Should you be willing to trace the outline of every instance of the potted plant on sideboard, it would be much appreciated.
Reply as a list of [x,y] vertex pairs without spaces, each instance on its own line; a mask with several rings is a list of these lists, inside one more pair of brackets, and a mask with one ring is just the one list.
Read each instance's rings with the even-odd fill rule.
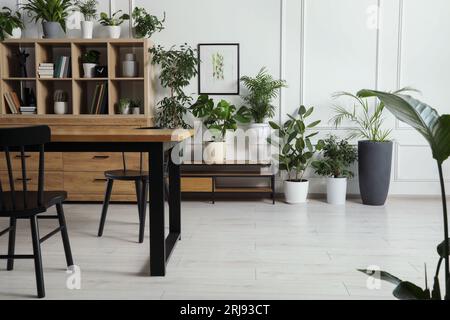
[[245,108],[240,108],[238,111],[235,106],[224,100],[222,100],[215,105],[213,99],[210,99],[208,95],[201,95],[195,103],[190,108],[194,116],[202,120],[203,123],[210,132],[211,138],[212,140],[207,142],[206,149],[204,153],[205,162],[210,163],[224,163],[226,151],[225,135],[228,130],[237,130],[237,122],[246,123],[250,122],[250,116]]
[[133,36],[137,38],[143,38],[145,37],[150,38],[154,33],[162,31],[164,28],[164,24],[166,17],[165,12],[162,21],[156,16],[150,14],[146,12],[145,8],[136,7],[132,12],[133,26],[132,30],[133,32]]
[[71,0],[30,0],[21,6],[25,10],[35,23],[42,21],[43,30],[44,34],[44,38],[50,38],[48,39],[58,38],[60,34],[60,28],[66,33],[66,19],[72,6]]
[[22,30],[24,29],[24,26],[21,15],[19,11],[13,12],[9,7],[3,7],[0,13],[0,30],[3,30],[0,33],[0,41],[3,41],[5,39],[20,39],[22,34]]
[[95,67],[98,65],[100,56],[100,52],[96,50],[88,50],[88,51],[82,54],[81,59],[83,65],[84,77],[85,78],[93,78],[95,74]]
[[111,15],[111,17],[106,13],[105,12],[101,12],[99,21],[101,25],[105,27],[107,30],[109,38],[116,39],[120,38],[121,32],[121,26],[125,20],[129,20],[129,18],[130,18],[128,14],[122,14],[122,10],[119,10]]
[[313,145],[311,138],[319,133],[309,131],[317,126],[321,121],[319,120],[306,124],[305,121],[314,111],[313,107],[307,109],[303,106],[301,106],[296,116],[288,115],[289,119],[281,126],[273,122],[269,122],[272,129],[277,130],[279,141],[271,137],[267,140],[270,144],[280,147],[280,154],[275,156],[279,164],[279,170],[287,172],[288,179],[284,181],[284,190],[286,202],[292,204],[305,203],[307,199],[309,187],[309,181],[304,178],[305,171],[309,168],[313,160],[314,154],[318,151],[322,150],[324,142],[318,139],[317,145]]
[[74,8],[82,14],[84,19],[81,23],[81,33],[83,39],[93,39],[93,34],[94,22],[97,18],[97,8],[98,2],[95,0],[76,0],[74,4]]
[[318,160],[312,162],[312,166],[315,170],[315,173],[321,176],[327,177],[327,203],[335,205],[342,205],[346,203],[347,185],[347,179],[354,176],[353,172],[348,169],[357,159],[357,151],[355,147],[349,144],[346,139],[338,140],[338,137],[330,135],[324,142],[322,159]]

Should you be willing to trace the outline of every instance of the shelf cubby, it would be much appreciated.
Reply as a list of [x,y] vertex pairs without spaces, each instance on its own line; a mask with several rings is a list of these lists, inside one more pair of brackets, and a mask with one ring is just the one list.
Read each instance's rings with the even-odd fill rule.
[[[91,114],[89,111],[92,104],[94,98],[95,90],[97,84],[105,84],[108,88],[108,81],[93,78],[89,81],[78,80],[74,82],[73,89],[73,107],[74,105],[73,113],[76,115],[87,115]],[[108,99],[107,95],[104,99]],[[108,114],[110,114],[109,111],[108,109]]]
[[84,75],[83,64],[81,59],[83,54],[91,50],[95,50],[99,52],[100,56],[99,65],[108,66],[108,51],[107,44],[105,43],[94,44],[90,43],[74,43],[72,46],[72,71],[74,79],[83,79]]
[[[65,91],[68,95],[68,103],[69,107],[68,114],[72,114],[73,107],[72,90],[72,81],[48,81],[48,79],[43,80],[41,79],[37,81],[37,112],[42,115],[47,114],[54,114],[54,94],[56,90],[61,90]],[[61,80],[60,78],[56,80]]]
[[[144,58],[144,50],[147,50],[142,46],[136,45],[136,43],[118,43],[110,44],[110,49],[109,66],[112,79],[131,79],[123,76],[122,71],[122,63],[125,59],[125,55],[128,53],[132,53],[136,55],[136,60],[138,64],[138,74],[136,79],[143,78],[144,76],[145,63]],[[132,79],[136,78],[131,78]]]
[[[0,58],[1,72],[0,78],[5,78],[32,79],[36,77],[36,68],[35,64],[36,58],[36,52],[34,44],[26,43],[7,43],[3,42],[0,49],[2,53]],[[21,51],[25,51],[28,55],[26,68],[27,70],[27,78],[21,77],[20,70],[20,65],[19,60],[17,54]]]
[[[118,107],[119,100],[125,98],[136,100],[141,102],[141,105],[143,105],[145,101],[144,82],[143,80],[125,80],[115,79],[110,81],[109,89],[109,93],[110,101],[109,99],[110,109],[110,114],[119,114]],[[146,115],[146,109],[142,110],[141,107],[141,115]]]
[[[29,88],[33,90],[35,96],[36,98],[36,81],[27,79],[28,80],[20,80],[12,79],[8,78],[10,79],[3,79],[0,90],[0,92],[4,93],[9,92],[15,92],[21,100],[22,99],[23,99],[22,93],[24,88]],[[4,106],[2,111],[0,111],[4,114],[11,114],[11,112],[6,102],[2,105]],[[2,100],[6,99],[2,95]]]
[[[72,51],[70,43],[49,43],[38,43],[36,47],[36,68],[38,68],[40,63],[54,63],[56,68],[56,62],[58,57],[65,56],[72,57]],[[54,78],[57,80],[70,80],[71,76],[69,73],[69,77],[65,78]],[[50,81],[55,79],[40,79]]]

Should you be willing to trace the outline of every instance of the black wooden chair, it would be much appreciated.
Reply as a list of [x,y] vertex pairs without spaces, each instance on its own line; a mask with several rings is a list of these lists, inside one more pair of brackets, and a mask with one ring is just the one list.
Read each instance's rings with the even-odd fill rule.
[[[36,126],[34,127],[12,128],[0,128],[0,149],[5,152],[6,164],[8,171],[8,190],[6,190],[0,180],[0,217],[10,218],[10,227],[0,232],[1,237],[9,232],[8,255],[0,255],[0,259],[7,260],[7,270],[13,270],[15,259],[34,259],[38,295],[39,299],[45,297],[45,289],[40,244],[61,231],[67,266],[73,266],[73,261],[63,209],[63,203],[67,196],[65,191],[44,191],[44,145],[50,141],[51,135],[50,127],[44,126]],[[30,220],[33,251],[33,255],[15,255],[16,222],[20,219]],[[39,166],[37,191],[29,191],[28,184],[31,180],[27,175],[26,160],[29,156],[25,154],[25,149],[39,152]],[[54,219],[59,221],[59,227],[40,239],[38,224],[38,219]],[[21,163],[21,168],[12,168],[11,151],[16,151],[20,153],[17,157]],[[39,215],[56,205],[57,215]],[[19,171],[18,177],[14,177],[15,170]],[[16,181],[22,185],[15,185]],[[19,192],[16,187],[21,189]]]

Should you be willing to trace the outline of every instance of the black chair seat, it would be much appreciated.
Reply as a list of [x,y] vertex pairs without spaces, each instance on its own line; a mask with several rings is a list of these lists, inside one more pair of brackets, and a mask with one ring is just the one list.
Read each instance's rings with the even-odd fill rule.
[[113,170],[109,171],[106,171],[104,176],[108,179],[118,180],[125,181],[134,181],[140,179],[148,180],[149,173],[147,171],[131,170]]
[[[64,202],[67,197],[67,192],[63,191],[44,191],[43,203],[39,206],[38,201],[38,192],[29,191],[25,193],[16,190],[15,195],[15,208],[13,205],[13,199],[10,192],[3,192],[1,198],[0,217],[12,217],[17,218],[26,217],[30,217],[37,214],[45,212],[49,208],[59,203]],[[25,202],[24,199],[24,194],[25,196]]]

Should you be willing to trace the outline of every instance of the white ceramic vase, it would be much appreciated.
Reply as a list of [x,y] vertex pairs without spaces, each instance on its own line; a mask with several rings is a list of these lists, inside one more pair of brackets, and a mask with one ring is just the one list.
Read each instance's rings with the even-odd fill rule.
[[22,30],[19,28],[14,28],[11,35],[5,32],[3,32],[5,39],[20,39],[22,35]]
[[219,163],[224,163],[226,152],[226,143],[224,142],[210,142],[206,143],[205,148],[203,154],[203,158],[206,163],[211,164],[216,163],[221,164]]
[[327,178],[327,201],[329,204],[336,205],[344,205],[346,201],[347,185],[347,178]]
[[81,30],[82,38],[85,39],[91,39],[93,38],[93,34],[94,22],[92,21],[81,21]]
[[95,75],[95,68],[97,65],[98,64],[90,63],[83,63],[84,78],[93,78]]
[[113,39],[117,39],[120,38],[121,32],[121,27],[119,26],[106,26],[107,31],[108,33],[108,37]]
[[132,53],[129,53],[125,55],[125,59],[122,63],[122,76],[127,78],[131,78],[139,76],[138,75],[138,63],[136,60],[136,55]]
[[68,102],[54,102],[54,113],[58,115],[63,115],[68,113]]
[[288,180],[284,181],[284,187],[285,199],[287,203],[292,204],[296,204],[305,203],[307,200],[308,193],[309,187],[309,181],[305,180],[300,182],[294,181],[286,181]]

